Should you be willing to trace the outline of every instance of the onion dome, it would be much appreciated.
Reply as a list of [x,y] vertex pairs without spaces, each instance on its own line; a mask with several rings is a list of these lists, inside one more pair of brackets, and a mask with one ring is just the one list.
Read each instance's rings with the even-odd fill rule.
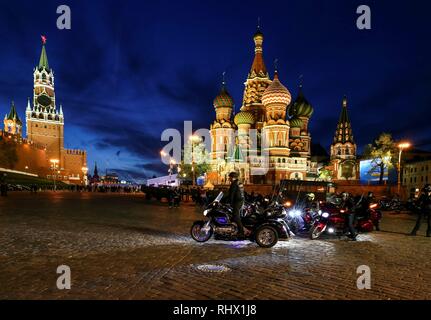
[[289,110],[289,115],[292,117],[305,117],[309,118],[313,115],[314,110],[312,106],[305,97],[302,90],[302,85],[301,85],[297,99],[294,102],[290,107]]
[[237,113],[234,119],[234,121],[237,126],[239,125],[246,124],[253,125],[255,122],[253,114],[249,112],[243,111],[238,113]]
[[302,120],[296,117],[292,118],[289,122],[290,122],[290,127],[293,128],[301,128],[303,124]]
[[264,92],[262,96],[262,103],[266,106],[274,103],[288,105],[291,101],[291,95],[287,88],[280,82],[278,77],[278,73],[276,70],[274,77],[274,79],[271,84]]
[[227,91],[225,87],[225,83],[223,82],[222,88],[221,91],[218,96],[214,99],[213,103],[215,108],[224,107],[233,108],[234,103],[233,99],[229,93]]

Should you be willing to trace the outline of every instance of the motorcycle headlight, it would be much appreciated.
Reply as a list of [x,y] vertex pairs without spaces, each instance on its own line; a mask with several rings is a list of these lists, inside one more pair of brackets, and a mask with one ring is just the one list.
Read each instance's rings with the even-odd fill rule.
[[301,211],[299,210],[293,210],[289,211],[289,216],[293,217],[297,217],[301,215]]
[[331,215],[329,213],[325,212],[323,213],[322,214],[323,219],[324,218],[327,218]]
[[203,215],[206,216],[207,216],[207,215],[210,211],[210,209],[206,209],[205,211],[204,209]]

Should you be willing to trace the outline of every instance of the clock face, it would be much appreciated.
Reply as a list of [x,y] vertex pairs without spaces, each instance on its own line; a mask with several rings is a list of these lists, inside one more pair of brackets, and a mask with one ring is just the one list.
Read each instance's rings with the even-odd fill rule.
[[37,98],[37,102],[41,105],[45,107],[49,106],[51,104],[51,100],[47,95],[43,94],[41,95]]

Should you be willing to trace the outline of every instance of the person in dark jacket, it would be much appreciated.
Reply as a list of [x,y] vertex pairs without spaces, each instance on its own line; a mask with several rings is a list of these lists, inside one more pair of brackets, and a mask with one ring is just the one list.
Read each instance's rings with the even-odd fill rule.
[[243,184],[239,182],[238,178],[238,174],[235,172],[231,172],[229,175],[229,181],[231,182],[229,190],[225,201],[231,205],[233,209],[233,219],[236,223],[238,227],[238,237],[244,237],[247,232],[248,235],[249,231],[244,228],[241,219],[240,212],[244,204],[244,189]]
[[343,191],[342,196],[342,201],[340,207],[340,209],[345,210],[346,217],[346,226],[349,231],[349,235],[348,235],[351,240],[355,241],[357,237],[357,232],[353,226],[355,218],[355,213],[354,211],[355,207],[355,203],[353,197],[348,193]]
[[418,216],[416,224],[410,235],[415,236],[417,232],[420,228],[422,220],[423,217],[427,217],[427,237],[431,237],[431,225],[430,221],[431,217],[431,185],[427,184],[422,190],[422,193],[419,198],[417,202],[418,214]]

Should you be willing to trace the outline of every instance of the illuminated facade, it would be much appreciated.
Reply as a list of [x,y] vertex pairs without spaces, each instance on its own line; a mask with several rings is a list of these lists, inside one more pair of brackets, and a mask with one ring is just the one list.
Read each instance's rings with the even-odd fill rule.
[[348,102],[346,97],[344,97],[342,103],[342,110],[331,147],[331,169],[334,180],[359,180],[359,164],[357,160],[357,147],[354,138],[350,119],[348,115]]
[[314,109],[304,96],[302,86],[296,99],[292,101],[291,94],[287,88],[281,83],[277,69],[271,81],[263,59],[263,45],[264,37],[259,28],[254,37],[255,51],[253,63],[245,83],[242,105],[239,113],[233,116],[234,102],[228,92],[224,81],[219,95],[215,98],[214,103],[216,118],[210,127],[211,141],[211,170],[208,174],[208,179],[214,184],[226,184],[228,172],[235,171],[239,172],[241,179],[247,184],[274,184],[286,179],[307,180],[317,173],[317,167],[310,159],[311,136],[308,130],[308,125]]

